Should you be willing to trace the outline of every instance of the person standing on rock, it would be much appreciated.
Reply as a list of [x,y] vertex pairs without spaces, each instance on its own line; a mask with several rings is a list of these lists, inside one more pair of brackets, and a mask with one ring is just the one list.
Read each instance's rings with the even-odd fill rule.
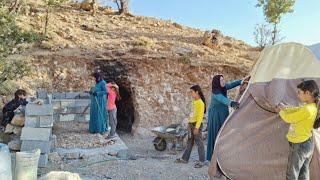
[[19,108],[21,106],[25,106],[29,103],[26,100],[26,94],[27,94],[25,90],[19,89],[15,92],[14,96],[15,95],[14,99],[9,102],[6,104],[5,105],[2,111],[3,113],[3,119],[1,123],[2,126],[6,127],[6,125],[10,123],[14,116],[14,114],[15,110]]
[[209,107],[208,116],[208,123],[207,154],[206,159],[207,161],[211,161],[212,156],[217,135],[220,129],[224,122],[227,118],[229,114],[229,111],[228,106],[230,106],[235,109],[239,108],[239,103],[235,101],[231,101],[227,96],[227,91],[236,87],[240,85],[242,81],[243,80],[238,80],[227,83],[226,84],[223,75],[217,75],[213,77],[212,84],[212,88],[211,103]]
[[111,128],[110,133],[108,137],[108,139],[111,139],[115,137],[116,130],[117,124],[117,109],[115,101],[120,99],[119,91],[119,87],[113,81],[112,83],[108,83],[107,86],[108,95],[107,100],[107,108],[109,116],[109,124]]
[[175,161],[177,163],[187,163],[190,157],[190,156],[194,143],[196,143],[198,147],[199,160],[200,161],[195,164],[195,168],[200,168],[204,165],[205,157],[204,145],[203,144],[201,134],[202,122],[206,109],[205,98],[199,85],[195,85],[190,88],[191,90],[191,95],[193,99],[192,104],[192,113],[191,113],[188,125],[188,130],[191,131],[191,137],[188,141],[186,150],[184,152],[183,156]]
[[107,100],[106,96],[107,94],[106,83],[103,79],[100,73],[96,72],[91,75],[95,78],[96,85],[90,90],[91,100],[90,116],[89,127],[89,132],[92,133],[96,133],[105,134],[108,128],[108,113],[106,109]]

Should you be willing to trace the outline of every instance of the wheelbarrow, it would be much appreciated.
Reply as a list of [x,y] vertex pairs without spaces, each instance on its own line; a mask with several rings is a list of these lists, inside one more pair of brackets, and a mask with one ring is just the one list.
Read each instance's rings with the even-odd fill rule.
[[166,126],[162,126],[156,127],[151,130],[156,136],[153,142],[155,149],[159,151],[163,151],[166,150],[167,146],[168,142],[172,143],[172,148],[178,150],[182,150],[183,148],[183,143],[184,139],[188,134],[188,130],[182,127],[181,124],[171,124],[173,125]]

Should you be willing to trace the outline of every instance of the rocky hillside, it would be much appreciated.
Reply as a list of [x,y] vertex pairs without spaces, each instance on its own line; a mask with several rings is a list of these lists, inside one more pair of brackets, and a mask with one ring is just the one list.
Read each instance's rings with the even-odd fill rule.
[[[93,17],[91,13],[80,8],[80,4],[65,4],[53,10],[50,16],[48,39],[40,43],[20,45],[16,52],[11,58],[27,60],[33,70],[31,75],[16,82],[19,86],[25,88],[32,94],[39,88],[46,89],[50,91],[87,91],[93,83],[89,76],[93,70],[100,69],[108,81],[116,81],[120,86],[123,99],[119,106],[123,116],[129,124],[133,122],[133,128],[141,132],[148,128],[162,124],[169,124],[173,122],[180,122],[189,115],[190,99],[188,93],[191,84],[200,84],[204,90],[209,102],[211,77],[215,74],[222,73],[229,79],[242,78],[249,72],[259,52],[255,48],[248,45],[243,42],[227,36],[221,36],[219,40],[220,45],[210,48],[201,44],[204,32],[197,29],[186,27],[171,21],[166,21],[153,18],[137,16],[120,16],[113,13],[111,9],[99,7],[97,14]],[[30,4],[23,9],[25,15],[21,15],[18,19],[19,26],[26,30],[33,29],[38,32],[43,32],[45,8],[40,5]]]

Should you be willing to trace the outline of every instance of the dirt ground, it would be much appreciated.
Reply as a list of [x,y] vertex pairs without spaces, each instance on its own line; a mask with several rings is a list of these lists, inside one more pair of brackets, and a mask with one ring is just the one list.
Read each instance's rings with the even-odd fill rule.
[[188,164],[178,164],[174,163],[176,158],[181,157],[182,153],[181,151],[176,152],[171,150],[168,150],[161,152],[155,150],[152,141],[154,137],[140,136],[133,136],[130,134],[126,134],[120,133],[119,135],[129,148],[129,160],[104,160],[98,159],[82,161],[83,162],[75,161],[65,161],[57,163],[51,163],[48,168],[38,170],[39,175],[44,174],[50,171],[67,171],[79,174],[83,180],[90,180],[111,179],[120,180],[157,180],[168,179],[172,180],[179,179],[189,179],[204,180],[209,179],[207,171],[209,166],[205,166],[199,169],[194,168],[194,164],[198,157],[197,150],[195,147]]
[[156,151],[153,146],[152,142],[153,138],[151,137],[135,137],[131,135],[127,134],[122,134],[121,137],[124,140],[128,147],[131,155],[135,156],[138,159],[134,160],[112,161],[95,164],[79,170],[79,172],[84,179],[126,179],[131,180],[138,179],[136,180],[150,179],[154,180],[161,179],[198,179],[196,180],[208,179],[208,166],[198,169],[193,167],[195,161],[198,159],[197,150],[194,148],[192,155],[188,164],[175,164],[174,161],[177,158],[181,156],[182,152],[175,153],[175,152],[167,150],[163,152]]

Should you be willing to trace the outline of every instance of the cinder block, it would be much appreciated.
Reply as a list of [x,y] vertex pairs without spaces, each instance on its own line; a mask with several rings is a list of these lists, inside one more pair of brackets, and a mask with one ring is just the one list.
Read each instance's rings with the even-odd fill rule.
[[54,110],[60,109],[61,107],[61,101],[59,100],[52,100],[52,105]]
[[41,105],[33,104],[29,103],[28,105],[27,103],[26,110],[26,116],[41,116],[52,115],[53,113],[53,108],[51,104],[45,104]]
[[79,94],[79,98],[82,99],[90,99],[90,95],[91,94],[82,92]]
[[90,113],[90,107],[82,107],[78,106],[80,107],[68,107],[67,112],[69,114],[86,114]]
[[80,122],[85,122],[85,116],[81,114],[77,114],[75,118],[75,121]]
[[51,116],[29,116],[26,118],[25,127],[41,128],[52,127],[53,125],[53,115],[49,115]]
[[40,116],[40,119],[39,122],[40,120],[39,127],[52,127],[53,125],[53,115],[49,115],[51,116]]
[[46,141],[49,141],[51,136],[51,128],[39,128],[25,127],[22,129],[21,138],[19,139],[24,140]]
[[50,141],[40,141],[28,140],[24,140],[22,141],[21,150],[24,151],[30,151],[36,149],[40,149],[41,151],[41,153],[49,153],[51,152],[52,144],[52,140]]
[[58,114],[54,114],[53,117],[54,122],[59,122],[60,120],[60,115]]
[[48,163],[48,154],[40,154],[40,155],[38,163],[38,167],[46,167]]
[[90,114],[86,114],[85,117],[85,119],[88,123],[90,120]]
[[37,93],[37,98],[42,99],[46,99],[47,97],[47,92],[44,90],[39,89],[38,91],[37,89],[36,95]]
[[52,98],[55,99],[65,99],[66,97],[66,93],[62,93],[56,92],[52,94]]
[[60,114],[59,119],[60,122],[65,121],[71,121],[75,120],[75,114],[67,114],[63,115],[65,114]]
[[123,159],[127,159],[128,157],[128,151],[126,150],[121,150],[117,152],[117,158]]
[[77,101],[69,99],[67,100],[62,100],[61,103],[61,108],[68,107],[74,107],[75,106],[75,102]]
[[69,92],[67,93],[66,94],[66,99],[79,99],[80,97],[80,93],[78,92]]
[[38,116],[26,116],[25,125],[23,126],[28,127],[34,127],[34,128],[38,126],[39,118]]
[[75,107],[83,107],[90,106],[91,100],[89,99],[78,99],[76,100],[75,101]]
[[48,104],[52,104],[52,98],[53,100],[52,94],[47,94],[47,96]]

